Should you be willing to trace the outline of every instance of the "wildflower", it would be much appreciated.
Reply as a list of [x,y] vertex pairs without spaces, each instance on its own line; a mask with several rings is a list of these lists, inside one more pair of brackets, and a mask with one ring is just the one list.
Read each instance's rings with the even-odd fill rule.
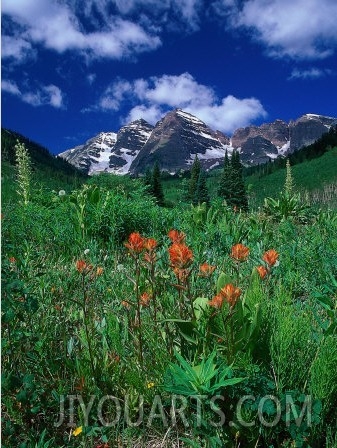
[[98,276],[102,275],[104,271],[103,267],[97,267],[96,270],[96,276]]
[[83,432],[83,427],[81,426],[79,427],[77,427],[72,433],[72,435],[76,437],[77,436],[81,433]]
[[142,295],[141,293],[140,300],[140,304],[145,307],[149,305],[149,302],[151,298],[151,295],[149,293],[145,292]]
[[83,260],[77,260],[76,263],[76,267],[77,271],[81,273],[85,272],[85,271],[87,268],[87,263]]
[[63,196],[67,194],[66,193],[65,190],[60,190],[58,194],[59,196]]
[[155,262],[156,260],[156,255],[155,251],[154,251],[157,246],[157,242],[155,239],[151,238],[147,238],[144,242],[144,248],[145,248],[147,252],[144,255],[144,260],[150,264]]
[[233,284],[229,283],[224,286],[220,291],[220,293],[231,307],[234,307],[237,301],[241,294],[241,289],[237,287],[236,288]]
[[261,279],[264,279],[268,273],[268,270],[264,267],[266,266],[261,265],[257,267],[256,266],[256,270],[257,270],[259,275]]
[[122,306],[127,309],[130,309],[130,305],[129,302],[125,301],[124,299],[121,303]]
[[213,307],[216,308],[220,309],[222,306],[224,299],[223,295],[222,294],[218,294],[211,299],[213,300],[208,301],[208,304]]
[[130,234],[130,235],[127,243],[125,243],[125,247],[127,247],[131,252],[136,253],[141,253],[144,248],[144,239],[138,232],[134,232]]
[[155,385],[155,383],[153,382],[148,382],[147,385],[148,390],[149,389],[154,387]]
[[88,248],[84,250],[84,255],[86,255],[90,252],[90,248],[89,250]]
[[263,256],[262,259],[270,266],[274,266],[278,259],[279,254],[273,249],[269,249],[271,250],[266,251]]
[[189,276],[191,272],[192,271],[188,269],[184,269],[178,268],[173,267],[173,271],[177,278],[180,283],[184,284]]
[[173,268],[178,268],[183,269],[189,266],[193,260],[193,252],[184,244],[175,243],[168,249],[169,253],[170,261]]
[[234,245],[231,250],[231,257],[237,261],[245,261],[248,257],[250,250],[249,248],[240,243],[235,245]]
[[209,265],[208,263],[203,263],[199,268],[199,275],[202,277],[207,277],[211,276],[214,271],[216,268],[216,266]]
[[173,244],[176,243],[181,244],[185,243],[185,239],[186,237],[185,233],[181,232],[182,231],[174,230],[173,229],[168,232],[168,235],[171,240]]
[[151,238],[146,238],[148,239],[145,239],[143,244],[145,249],[150,252],[152,252],[157,246],[157,241],[155,239]]
[[16,261],[15,257],[10,257],[9,260],[9,262],[13,264],[17,262]]

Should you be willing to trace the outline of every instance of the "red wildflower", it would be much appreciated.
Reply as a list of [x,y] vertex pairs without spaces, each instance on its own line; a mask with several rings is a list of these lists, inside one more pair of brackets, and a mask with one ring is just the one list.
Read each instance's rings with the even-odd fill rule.
[[229,283],[224,286],[220,291],[220,293],[231,307],[233,308],[241,294],[241,289],[237,287],[236,288],[233,284]]
[[235,245],[234,245],[231,250],[231,257],[237,261],[245,261],[248,257],[250,250],[249,248],[240,243]]
[[146,250],[147,251],[144,256],[144,260],[149,263],[154,263],[156,260],[156,256],[155,249],[157,246],[157,242],[156,240],[152,238],[147,238],[149,239],[145,239],[144,243],[144,247]]
[[211,276],[214,271],[216,268],[216,266],[209,265],[208,263],[203,263],[199,268],[199,275],[202,277],[207,277]]
[[151,298],[151,295],[149,293],[145,292],[142,295],[141,293],[140,300],[140,304],[144,307],[148,306]]
[[174,243],[180,244],[184,244],[185,242],[186,235],[182,232],[177,230],[173,230],[173,229],[168,232],[168,235],[174,245]]
[[9,260],[9,262],[13,264],[17,262],[16,261],[15,257],[10,257]]
[[266,251],[263,256],[262,259],[270,266],[274,266],[276,262],[278,259],[279,254],[273,249],[269,249],[271,250]]
[[125,247],[127,247],[131,252],[136,253],[141,253],[144,248],[144,239],[138,232],[134,232],[130,234],[130,235],[127,243],[125,243]]
[[187,269],[176,268],[174,267],[173,269],[174,273],[176,276],[179,282],[183,284],[185,283],[191,272],[191,270]]
[[258,272],[261,279],[264,279],[268,273],[268,271],[265,266],[261,265],[257,267],[256,268],[256,269]]
[[212,298],[212,300],[208,301],[208,304],[213,307],[219,309],[221,308],[223,303],[224,299],[223,295],[220,293]]
[[83,260],[77,260],[76,263],[76,268],[78,272],[83,273],[87,270],[87,266],[88,266],[86,262]]
[[146,240],[145,238],[143,245],[146,250],[150,252],[154,250],[157,246],[157,241],[155,239],[151,238],[147,238]]
[[186,268],[190,265],[193,260],[193,252],[184,244],[175,243],[167,250],[169,251],[170,261],[173,268],[178,268],[182,269]]

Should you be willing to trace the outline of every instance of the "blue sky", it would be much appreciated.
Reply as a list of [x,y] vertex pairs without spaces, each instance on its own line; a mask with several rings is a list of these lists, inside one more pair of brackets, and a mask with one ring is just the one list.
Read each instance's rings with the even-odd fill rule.
[[213,128],[230,135],[238,127],[272,121],[279,118],[288,121],[308,112],[337,117],[337,0],[2,0],[2,126],[19,132],[46,147],[55,154],[80,144],[102,131],[116,131],[124,124],[141,117],[154,124],[169,110],[179,107],[197,116]]

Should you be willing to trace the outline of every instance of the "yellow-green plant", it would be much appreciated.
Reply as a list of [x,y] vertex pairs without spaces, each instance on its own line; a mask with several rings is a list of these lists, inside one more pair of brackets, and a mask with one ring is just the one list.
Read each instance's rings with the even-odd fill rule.
[[15,147],[15,153],[17,168],[17,180],[18,188],[17,192],[21,198],[24,205],[28,204],[30,198],[31,186],[31,176],[32,172],[31,165],[31,160],[28,151],[23,143],[21,143],[17,140]]

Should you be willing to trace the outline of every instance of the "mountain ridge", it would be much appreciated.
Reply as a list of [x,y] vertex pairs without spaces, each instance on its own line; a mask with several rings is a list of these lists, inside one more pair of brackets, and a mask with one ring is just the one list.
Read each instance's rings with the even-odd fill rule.
[[270,123],[264,123],[259,126],[253,125],[236,129],[230,138],[220,131],[212,129],[201,120],[188,112],[178,109],[174,109],[161,118],[154,126],[142,119],[136,120],[124,126],[116,133],[112,132],[100,133],[83,144],[65,151],[58,155],[89,174],[96,174],[100,172],[109,172],[117,174],[128,174],[137,175],[143,173],[157,161],[162,171],[166,171],[172,174],[189,169],[197,154],[205,170],[212,169],[222,163],[226,150],[230,155],[234,149],[240,152],[242,162],[247,166],[257,165],[293,152],[315,141],[337,123],[337,118],[309,113],[288,122],[278,119]]

